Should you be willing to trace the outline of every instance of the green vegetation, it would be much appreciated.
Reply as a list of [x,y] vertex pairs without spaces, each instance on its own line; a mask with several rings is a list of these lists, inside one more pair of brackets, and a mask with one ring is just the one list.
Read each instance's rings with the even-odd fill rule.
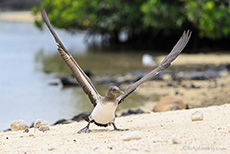
[[[137,40],[143,38],[152,38],[168,36],[172,36],[186,29],[191,29],[195,32],[199,38],[207,38],[212,40],[226,38],[230,35],[230,6],[229,1],[225,0],[156,0],[134,0],[132,1],[118,0],[46,0],[41,0],[40,6],[34,7],[33,10],[34,14],[40,13],[40,8],[42,7],[46,8],[50,19],[53,25],[57,27],[72,30],[87,30],[89,36],[100,35],[102,36],[103,41],[108,41],[114,43],[119,43],[119,35],[121,32],[125,32],[129,35],[127,41]],[[42,20],[37,20],[36,24],[41,27]]]
[[195,28],[199,30],[199,33],[201,37],[205,37],[213,39],[216,39],[229,36],[230,34],[230,1],[224,0],[215,0],[217,1],[209,0],[196,0],[198,1],[190,0],[183,0],[183,1],[185,5],[184,13],[187,17],[188,21],[192,23]]

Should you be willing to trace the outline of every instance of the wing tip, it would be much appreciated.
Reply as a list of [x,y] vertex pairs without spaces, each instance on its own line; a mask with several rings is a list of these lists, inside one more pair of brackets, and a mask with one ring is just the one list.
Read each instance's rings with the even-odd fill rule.
[[42,7],[40,8],[41,12],[42,12],[46,11],[44,7]]
[[44,7],[43,7],[40,9],[43,19],[44,20],[48,27],[49,28],[51,26],[50,23],[47,13]]
[[189,28],[188,30],[184,30],[182,37],[183,36],[187,36],[187,38],[190,38],[192,33],[192,32]]
[[[183,47],[182,48],[184,48],[187,44],[190,39],[190,38],[192,34],[192,32],[189,28],[188,30],[184,30],[182,35],[180,39],[182,41],[180,41],[182,45],[183,43]],[[182,49],[182,50],[183,50],[184,49]]]
[[43,7],[41,8],[40,9],[41,13],[43,17],[43,20],[46,15],[47,17],[47,15],[46,11],[44,7]]

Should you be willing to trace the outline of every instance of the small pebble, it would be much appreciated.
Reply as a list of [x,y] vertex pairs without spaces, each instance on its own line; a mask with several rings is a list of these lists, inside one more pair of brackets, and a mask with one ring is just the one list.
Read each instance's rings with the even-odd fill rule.
[[29,133],[29,129],[28,128],[24,130],[23,133]]
[[113,148],[112,146],[108,146],[108,147],[111,151]]
[[142,138],[141,133],[142,132],[137,131],[134,131],[130,132],[126,134],[125,134],[120,138],[124,141],[137,140],[141,139]]
[[29,128],[29,127],[24,120],[15,120],[17,121],[13,121],[10,126],[11,130],[14,131],[24,130],[28,128]]
[[48,151],[52,151],[56,149],[54,147],[50,147],[49,146]]
[[45,132],[46,131],[50,130],[49,126],[47,125],[43,126],[40,126],[38,130],[41,131]]
[[38,128],[42,126],[47,126],[48,125],[47,121],[41,119],[37,119],[39,120],[36,120],[34,124],[34,128]]
[[203,120],[203,112],[199,111],[195,111],[197,112],[192,113],[191,118],[192,121],[199,121]]
[[180,144],[181,142],[177,135],[173,135],[171,138],[172,143],[175,144]]

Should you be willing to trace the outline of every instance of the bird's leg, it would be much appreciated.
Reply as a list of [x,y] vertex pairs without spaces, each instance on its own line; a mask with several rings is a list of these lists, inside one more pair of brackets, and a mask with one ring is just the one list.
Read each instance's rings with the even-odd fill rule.
[[125,131],[129,129],[118,129],[115,124],[114,121],[112,124],[114,128],[115,131]]
[[78,131],[78,134],[80,134],[84,132],[84,133],[88,133],[92,132],[89,128],[91,122],[93,122],[89,120],[89,121],[86,127],[85,127]]

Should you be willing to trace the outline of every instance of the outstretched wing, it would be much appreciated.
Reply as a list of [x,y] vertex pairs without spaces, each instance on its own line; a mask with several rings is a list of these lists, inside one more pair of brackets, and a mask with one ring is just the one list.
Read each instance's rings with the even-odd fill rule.
[[172,50],[168,55],[159,65],[159,66],[149,73],[136,82],[130,86],[125,90],[124,94],[120,95],[117,99],[117,100],[120,104],[128,95],[130,95],[139,85],[155,76],[160,72],[164,70],[169,67],[171,63],[175,60],[185,47],[189,40],[191,35],[191,32],[188,30],[186,33],[185,30],[183,34],[177,43],[173,48]]
[[53,36],[57,44],[59,53],[65,62],[69,67],[72,71],[77,81],[84,91],[88,96],[93,105],[95,106],[99,97],[101,97],[94,86],[89,78],[80,67],[69,52],[67,51],[62,43],[55,32],[50,22],[46,12],[44,8],[41,9],[42,16],[46,24]]

